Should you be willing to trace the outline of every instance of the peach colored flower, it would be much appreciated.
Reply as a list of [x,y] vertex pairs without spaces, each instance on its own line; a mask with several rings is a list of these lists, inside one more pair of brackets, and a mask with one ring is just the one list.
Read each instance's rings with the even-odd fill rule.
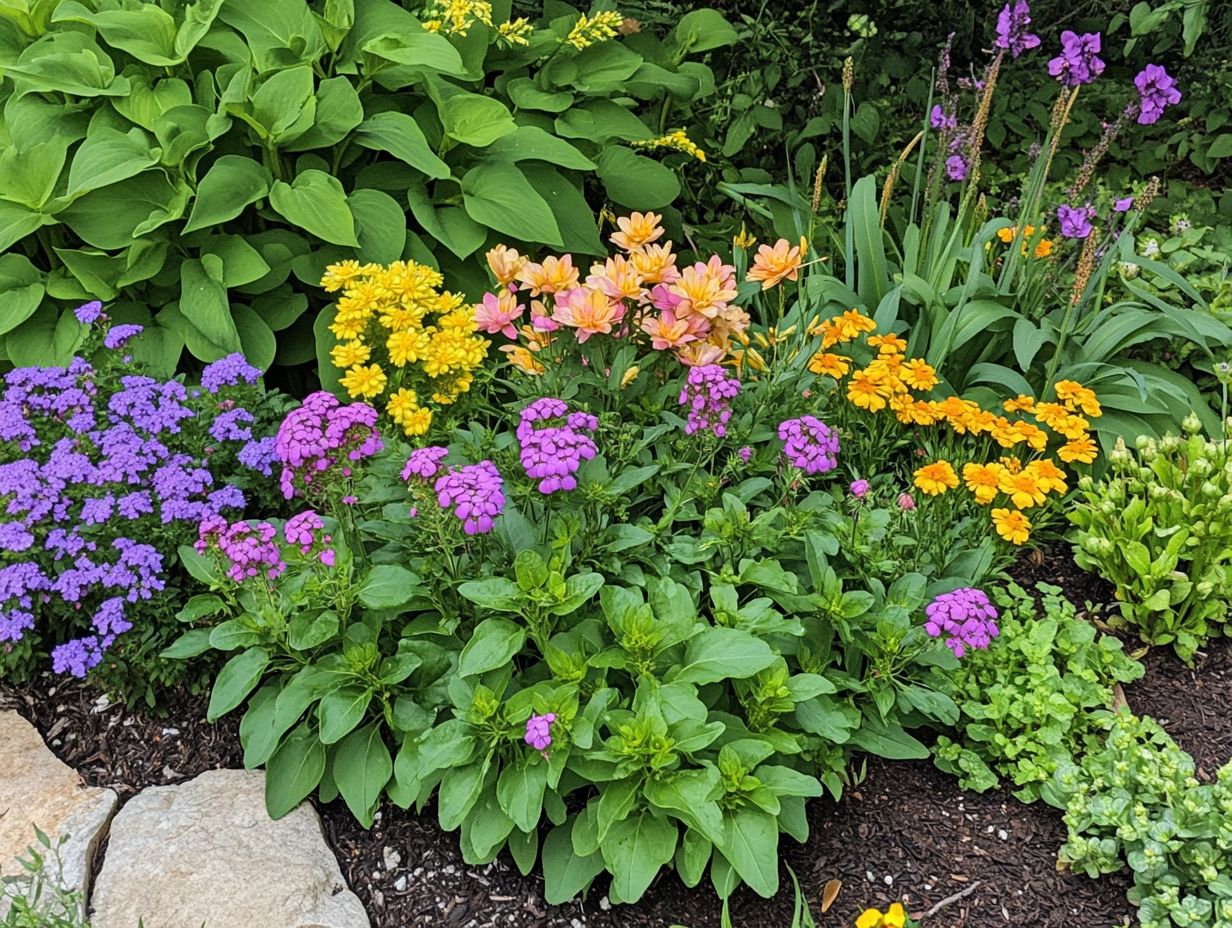
[[712,256],[707,263],[697,263],[683,271],[679,280],[672,285],[673,291],[682,296],[688,305],[688,310],[712,319],[738,294],[734,276],[735,268],[724,264],[718,256]]
[[593,334],[611,334],[614,325],[620,322],[625,310],[619,302],[614,302],[602,291],[583,286],[559,293],[552,319],[558,323],[576,329],[578,342],[583,343]]
[[769,289],[786,280],[796,280],[803,257],[799,244],[793,245],[785,239],[780,239],[772,246],[761,244],[754,259],[753,267],[749,269],[746,279],[752,281],[761,281],[763,291]]
[[515,280],[522,269],[528,262],[528,258],[502,244],[496,246],[486,253],[487,262],[492,272],[501,286],[507,286]]
[[648,318],[642,321],[641,326],[642,330],[651,336],[653,349],[660,350],[674,349],[698,339],[695,329],[691,327],[689,319],[677,318],[671,310],[664,310],[661,316]]
[[474,309],[475,324],[479,329],[489,334],[503,333],[507,338],[514,339],[518,336],[516,324],[524,312],[524,306],[517,302],[516,294],[506,289],[496,294],[490,292],[485,294],[481,303],[475,304]]
[[627,217],[617,218],[618,231],[610,236],[610,241],[618,247],[628,252],[634,252],[658,240],[664,234],[664,230],[660,225],[663,216],[650,212],[644,213],[634,212]]
[[554,294],[569,290],[578,286],[579,278],[578,270],[573,266],[571,254],[560,257],[550,256],[544,259],[542,263],[527,263],[518,271],[517,279],[531,289],[533,297],[543,293]]
[[623,299],[638,300],[643,292],[642,277],[635,264],[629,259],[620,254],[607,259],[605,263],[592,265],[591,272],[586,281],[586,286],[603,291],[612,299]]
[[727,353],[723,347],[717,346],[704,341],[695,341],[678,348],[676,353],[678,358],[688,366],[701,366],[722,363]]
[[672,243],[668,243],[659,245],[648,245],[630,255],[630,259],[641,275],[644,284],[671,283],[679,278],[680,273],[676,266],[676,256],[672,251]]

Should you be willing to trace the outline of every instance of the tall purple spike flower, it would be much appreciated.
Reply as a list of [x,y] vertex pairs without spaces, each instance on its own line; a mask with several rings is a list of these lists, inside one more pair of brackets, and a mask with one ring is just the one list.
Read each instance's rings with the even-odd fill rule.
[[999,14],[996,30],[997,32],[996,47],[1010,51],[1012,57],[1016,58],[1024,52],[1040,46],[1040,38],[1028,31],[1031,21],[1029,5],[1027,0],[1017,0],[1013,3],[1007,3]]
[[679,397],[679,404],[689,409],[685,433],[690,435],[703,430],[709,430],[719,437],[726,436],[726,425],[732,414],[731,403],[741,390],[740,380],[729,376],[723,367],[717,364],[690,367],[684,388]]
[[998,613],[984,592],[973,588],[961,588],[951,592],[937,596],[926,609],[925,631],[933,638],[945,637],[945,645],[959,658],[963,658],[968,648],[980,650],[988,648],[992,639],[998,636],[999,630],[996,621]]
[[467,535],[485,534],[493,528],[494,520],[503,510],[505,500],[501,475],[493,463],[485,460],[476,464],[455,468],[437,479],[434,485],[438,503],[443,508],[452,508],[456,517],[463,522],[463,529]]
[[578,485],[575,476],[583,460],[593,459],[598,451],[592,436],[598,427],[598,419],[589,413],[569,410],[567,403],[555,398],[545,397],[533,402],[522,411],[516,433],[520,446],[520,460],[528,476],[539,481],[538,488],[542,494],[550,494],[559,490],[572,491]]
[[839,438],[837,432],[829,428],[825,423],[813,416],[804,416],[799,418],[786,420],[779,425],[778,432],[779,438],[785,442],[784,455],[791,464],[810,475],[827,472],[836,468],[839,449]]
[[1174,80],[1162,65],[1148,64],[1135,78],[1134,82],[1140,97],[1140,103],[1137,123],[1147,125],[1156,123],[1166,107],[1180,102],[1182,96]]
[[1092,82],[1104,71],[1105,63],[1097,56],[1101,49],[1101,38],[1099,33],[1078,34],[1068,29],[1061,34],[1062,50],[1060,55],[1049,61],[1049,73],[1060,80],[1062,84],[1073,87]]

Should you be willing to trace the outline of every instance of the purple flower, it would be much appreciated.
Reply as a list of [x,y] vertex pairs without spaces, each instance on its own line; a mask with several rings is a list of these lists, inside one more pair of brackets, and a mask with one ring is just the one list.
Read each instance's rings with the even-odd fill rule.
[[331,394],[319,391],[308,396],[299,407],[287,414],[276,435],[275,453],[282,466],[280,484],[285,498],[322,496],[328,488],[345,482],[352,476],[354,464],[375,454],[384,447],[376,427],[377,411],[365,403],[342,404]]
[[1072,239],[1084,239],[1092,233],[1091,219],[1095,216],[1095,210],[1090,205],[1075,207],[1064,204],[1057,208],[1057,215],[1061,233],[1064,237]]
[[36,625],[33,613],[25,609],[8,609],[0,611],[0,642],[17,642],[21,640],[25,631],[32,629]]
[[103,316],[103,304],[98,301],[93,301],[79,307],[74,311],[77,319],[82,325],[91,325],[100,320]]
[[[236,584],[255,577],[275,579],[287,569],[276,541],[277,531],[273,525],[267,522],[252,523],[242,521],[231,524],[217,536],[217,547],[229,562],[226,573]],[[203,521],[202,530],[206,527]]]
[[1134,82],[1140,96],[1140,106],[1137,122],[1144,125],[1155,123],[1168,105],[1179,103],[1182,95],[1177,88],[1175,79],[1168,75],[1164,66],[1149,64],[1135,77]]
[[70,673],[77,678],[84,678],[89,670],[101,662],[103,650],[102,643],[95,635],[70,641],[54,648],[52,654],[53,670],[57,673]]
[[1101,49],[1101,39],[1098,33],[1078,35],[1072,31],[1066,30],[1061,33],[1062,50],[1060,55],[1049,62],[1049,73],[1060,80],[1062,84],[1074,87],[1094,81],[1104,70],[1106,64],[1097,56]]
[[1113,209],[1117,212],[1122,213],[1129,211],[1133,207],[1134,199],[1133,195],[1115,200]]
[[448,456],[449,448],[442,446],[429,446],[412,451],[401,474],[401,478],[408,483],[413,477],[426,481],[436,476],[440,469],[442,461]]
[[785,442],[784,455],[791,464],[810,475],[827,472],[837,467],[837,456],[839,452],[839,438],[837,433],[820,420],[812,416],[804,416],[797,419],[788,419],[778,426],[778,437]]
[[598,428],[598,420],[593,415],[583,412],[570,412],[567,404],[558,399],[545,397],[533,402],[522,411],[516,433],[520,446],[520,460],[528,476],[539,481],[538,488],[541,493],[548,494],[561,490],[574,490],[577,485],[575,475],[584,460],[594,459],[598,451],[591,434]]
[[863,499],[868,494],[870,487],[869,481],[865,479],[857,479],[850,484],[850,493],[857,499]]
[[1040,46],[1040,38],[1027,30],[1032,20],[1027,0],[1017,0],[1013,4],[1007,3],[999,15],[996,28],[997,36],[995,44],[999,48],[1008,50],[1015,59],[1025,51]]
[[273,465],[277,459],[275,449],[276,439],[271,436],[250,441],[242,448],[237,456],[239,463],[249,469],[268,477],[272,475]]
[[740,381],[734,377],[729,377],[723,367],[716,363],[691,367],[678,402],[689,409],[688,419],[685,429],[686,435],[691,435],[700,430],[708,430],[720,438],[726,435],[726,425],[732,413],[731,403],[740,392],[741,386]]
[[20,553],[26,551],[34,545],[34,537],[23,522],[5,522],[0,524],[0,551],[6,551],[14,553]]
[[[301,554],[308,555],[319,541],[322,545],[329,545],[333,538],[324,532],[324,522],[314,510],[306,510],[289,519],[284,528],[284,536],[288,544],[298,546]],[[332,566],[333,553],[331,549],[327,566]],[[322,563],[326,562],[324,556],[326,552],[322,551]]]
[[254,384],[260,379],[261,371],[249,364],[241,353],[235,352],[207,365],[201,375],[201,386],[211,394],[216,394],[225,387],[243,384]]
[[227,484],[207,496],[206,505],[210,510],[220,512],[227,509],[243,509],[246,504],[246,500],[243,491],[235,485]]
[[552,745],[551,726],[556,720],[556,716],[553,712],[542,715],[533,715],[527,720],[524,738],[525,742],[538,751],[544,752]]
[[737,454],[742,461],[747,463],[752,457],[752,449],[748,446],[743,446],[738,450]]
[[953,181],[960,182],[966,179],[968,168],[967,160],[960,155],[955,154],[948,157],[945,163],[947,176]]
[[986,649],[999,632],[995,621],[999,616],[985,593],[975,588],[962,588],[937,596],[926,609],[927,619],[924,627],[927,633],[933,638],[946,637],[945,643],[957,658],[962,658],[968,649]]
[[957,119],[956,115],[947,113],[941,104],[934,104],[930,113],[930,124],[933,129],[940,129],[953,130],[957,128]]
[[454,468],[436,480],[434,487],[439,505],[443,508],[452,508],[456,517],[463,522],[463,529],[467,535],[483,534],[492,530],[494,518],[500,514],[504,506],[503,481],[499,472],[493,463],[485,460],[477,464]]
[[116,350],[122,347],[130,340],[144,331],[144,326],[133,324],[114,326],[109,330],[104,338],[105,347],[112,350]]
[[249,426],[255,421],[253,415],[241,407],[234,407],[219,414],[209,428],[209,433],[214,440],[219,442],[232,441],[242,441],[246,442],[252,439],[252,430]]

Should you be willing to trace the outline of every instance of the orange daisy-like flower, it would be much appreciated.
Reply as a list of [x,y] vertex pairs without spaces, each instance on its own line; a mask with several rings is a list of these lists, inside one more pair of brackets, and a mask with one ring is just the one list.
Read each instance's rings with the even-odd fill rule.
[[1057,432],[1069,440],[1074,440],[1084,437],[1088,432],[1090,424],[1086,419],[1075,414],[1064,419],[1054,427]]
[[1015,545],[1022,545],[1029,539],[1032,526],[1030,521],[1022,512],[1005,508],[998,508],[991,511],[991,518],[996,531],[1003,539]]
[[878,412],[886,407],[889,392],[883,382],[870,376],[866,370],[859,370],[853,373],[847,388],[847,397],[853,405],[871,412]]
[[1000,476],[998,489],[1003,493],[1009,496],[1013,505],[1019,509],[1027,509],[1044,503],[1046,494],[1034,472],[1027,468],[1017,473],[1004,473]]
[[1065,472],[1058,467],[1049,457],[1030,462],[1023,470],[1033,475],[1047,491],[1054,491],[1058,493],[1064,493],[1068,488]]
[[552,318],[556,323],[576,329],[578,343],[583,343],[591,336],[597,334],[611,334],[613,326],[623,319],[624,309],[620,302],[612,301],[605,292],[581,286],[559,295]]
[[573,266],[571,254],[559,258],[552,256],[545,258],[542,263],[527,262],[517,273],[517,279],[532,290],[532,296],[537,296],[543,293],[555,294],[564,292],[577,287],[579,280],[578,270]]
[[929,495],[935,496],[957,487],[959,483],[958,477],[950,463],[946,461],[938,461],[925,465],[914,472],[914,485],[923,492]]
[[1029,412],[1033,411],[1036,402],[1034,398],[1025,394],[1021,394],[1013,399],[1005,400],[1002,407],[1008,412]]
[[680,275],[675,265],[676,256],[672,251],[672,246],[669,242],[665,244],[648,245],[631,254],[629,259],[640,275],[644,284],[671,283],[678,279]]
[[845,356],[827,352],[819,351],[813,355],[809,362],[808,368],[813,374],[828,376],[836,380],[845,377],[851,368],[851,359]]
[[1054,242],[1046,238],[1041,238],[1036,244],[1034,251],[1034,258],[1039,259],[1046,258],[1051,255],[1054,247]]
[[661,226],[662,216],[651,212],[644,213],[634,212],[627,217],[617,218],[618,231],[611,235],[610,241],[618,247],[628,252],[634,252],[656,241],[665,233]]
[[1102,413],[1102,409],[1094,392],[1075,381],[1067,380],[1061,380],[1054,386],[1058,399],[1071,409],[1076,407],[1082,409],[1083,413],[1092,418],[1098,418]]
[[907,341],[892,333],[882,335],[875,335],[868,338],[867,342],[870,347],[876,347],[880,355],[899,355],[905,352],[907,347]]
[[976,463],[968,463],[963,466],[963,478],[966,486],[978,504],[985,505],[991,503],[998,494],[1001,476],[1004,470],[1001,466],[995,463],[985,465]]
[[506,353],[511,364],[526,373],[534,375],[540,375],[546,371],[546,367],[534,357],[530,350],[520,345],[505,345],[500,347],[501,351]]
[[1079,462],[1089,464],[1093,462],[1098,452],[1096,444],[1088,435],[1068,441],[1057,452],[1062,461],[1069,463]]
[[999,464],[1011,473],[1015,474],[1020,472],[1023,468],[1022,462],[1017,458],[1009,456],[1004,456],[999,459]]
[[1049,402],[1041,402],[1036,404],[1033,414],[1037,420],[1057,432],[1060,424],[1069,419],[1072,414],[1071,410],[1059,403]]
[[939,382],[934,368],[922,359],[914,358],[905,362],[900,378],[913,390],[924,391],[931,390]]
[[590,274],[586,280],[586,286],[602,291],[614,300],[624,299],[637,300],[643,292],[643,279],[634,262],[622,255],[616,255],[608,258],[603,264],[597,263],[592,265]]
[[764,244],[760,245],[753,263],[746,276],[748,281],[760,281],[763,290],[767,290],[786,280],[796,280],[803,258],[800,244],[793,245],[785,239],[780,239],[772,246]]

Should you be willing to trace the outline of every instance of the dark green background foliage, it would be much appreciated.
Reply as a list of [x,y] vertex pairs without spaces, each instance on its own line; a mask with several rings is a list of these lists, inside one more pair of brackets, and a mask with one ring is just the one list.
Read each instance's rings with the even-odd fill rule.
[[[609,200],[621,208],[660,208],[672,202],[680,189],[675,169],[625,144],[657,135],[676,106],[712,92],[714,76],[698,58],[736,35],[714,12],[700,9],[680,19],[663,39],[647,32],[578,50],[564,42],[580,13],[552,3],[525,47],[497,40],[495,28],[476,23],[462,36],[426,32],[412,9],[389,0],[196,0],[31,0],[0,6],[0,355],[16,365],[67,361],[64,306],[102,298],[115,318],[149,325],[140,360],[169,372],[186,351],[203,362],[241,348],[254,365],[297,365],[315,358],[311,294],[326,263],[340,259],[441,261],[457,290],[479,282],[477,253],[499,239],[589,254],[602,251],[593,205]],[[496,0],[493,23],[509,17],[509,0]]]

